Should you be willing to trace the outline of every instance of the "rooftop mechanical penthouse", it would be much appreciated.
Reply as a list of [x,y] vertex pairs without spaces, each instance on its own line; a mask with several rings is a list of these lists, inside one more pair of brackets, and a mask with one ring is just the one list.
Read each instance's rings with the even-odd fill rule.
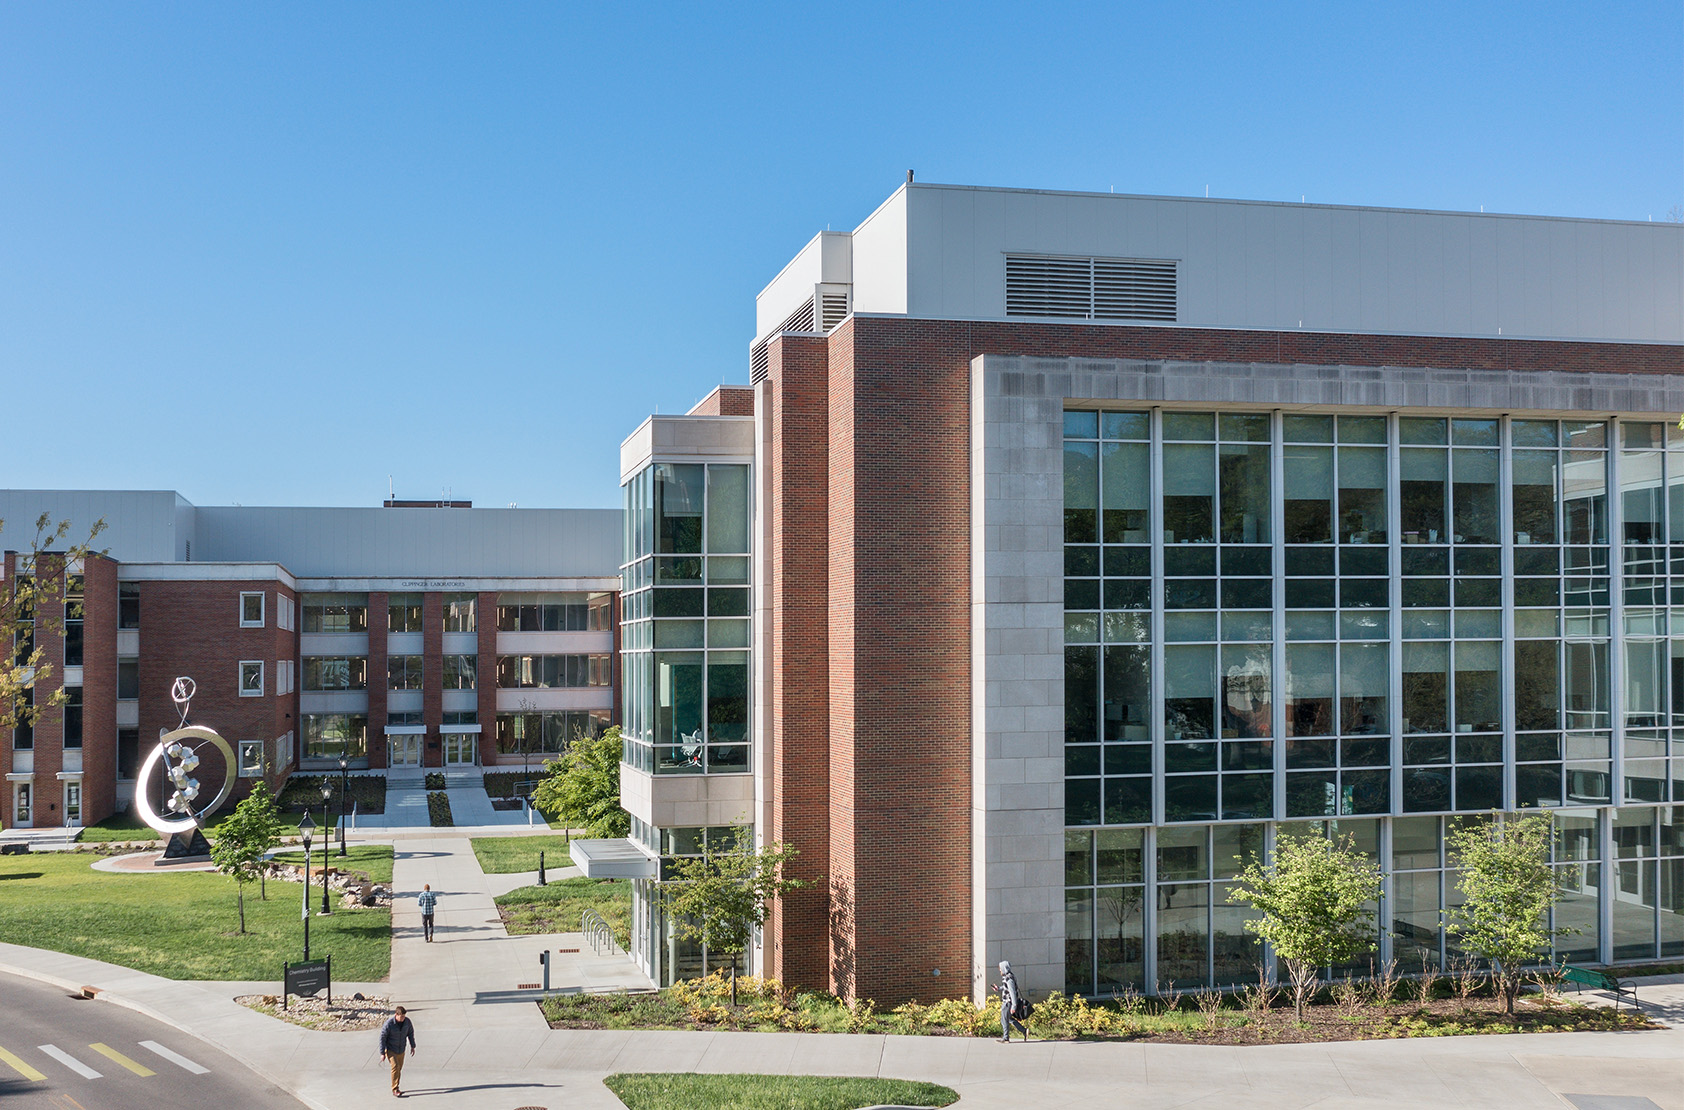
[[[1575,960],[1631,960],[1684,954],[1684,437],[1684,225],[907,184],[852,232],[818,234],[759,295],[748,388],[721,388],[685,417],[653,417],[624,444],[625,803],[649,855],[701,854],[741,823],[801,849],[794,871],[814,884],[777,907],[752,962],[771,976],[882,1002],[985,993],[988,968],[1008,957],[1028,991],[1094,993],[1251,980],[1261,953],[1225,893],[1239,863],[1290,829],[1351,834],[1386,870],[1381,957],[1446,959],[1444,824],[1460,814],[1547,806],[1557,814],[1556,858],[1572,893],[1556,912],[1582,931],[1560,943]],[[638,956],[665,980],[719,961],[675,943],[649,901],[653,862],[640,880]]]

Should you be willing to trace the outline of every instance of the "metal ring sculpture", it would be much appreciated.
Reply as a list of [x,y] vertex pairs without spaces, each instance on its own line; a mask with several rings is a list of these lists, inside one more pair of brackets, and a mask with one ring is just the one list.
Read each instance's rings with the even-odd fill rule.
[[[190,677],[176,678],[172,688],[172,698],[181,713],[182,726],[161,736],[157,746],[147,754],[136,774],[135,808],[148,826],[165,835],[184,834],[203,827],[203,818],[220,807],[232,791],[236,777],[235,756],[228,742],[212,729],[186,724],[188,707],[195,692],[195,685]],[[208,805],[199,806],[200,782],[191,776],[201,762],[200,756],[186,741],[210,744],[220,752],[224,761],[224,780],[220,790]],[[161,761],[166,779],[175,789],[166,803],[169,811],[183,815],[173,819],[162,816],[152,806],[145,784]]]

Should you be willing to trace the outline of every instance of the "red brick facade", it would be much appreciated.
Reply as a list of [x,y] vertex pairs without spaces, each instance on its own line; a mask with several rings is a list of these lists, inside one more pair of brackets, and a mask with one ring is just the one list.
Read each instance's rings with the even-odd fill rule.
[[766,674],[770,715],[764,737],[771,781],[771,836],[800,848],[795,874],[825,883],[785,899],[767,924],[767,973],[880,1003],[968,994],[971,957],[970,364],[977,355],[1372,366],[1439,370],[1684,373],[1684,348],[1659,345],[910,319],[856,315],[823,338],[786,334],[768,342],[768,373],[757,394],[767,472],[760,475],[763,556],[769,599]]
[[755,392],[753,388],[721,385],[694,406],[687,415],[716,416],[750,416],[754,415]]

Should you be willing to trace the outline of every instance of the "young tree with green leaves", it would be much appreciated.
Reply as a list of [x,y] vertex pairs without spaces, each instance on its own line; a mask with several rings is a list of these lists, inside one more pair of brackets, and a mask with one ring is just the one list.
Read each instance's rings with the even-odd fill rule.
[[1444,913],[1447,931],[1456,936],[1463,950],[1490,963],[1494,982],[1503,997],[1506,1015],[1512,1018],[1526,967],[1547,959],[1552,939],[1575,930],[1548,928],[1548,911],[1561,894],[1558,876],[1550,861],[1552,815],[1546,812],[1521,817],[1492,814],[1489,820],[1464,821],[1451,829],[1448,839],[1451,862],[1458,870],[1457,886],[1463,897],[1462,904]]
[[258,852],[260,863],[258,870],[260,885],[260,898],[266,901],[266,867],[261,864],[269,852],[283,845],[283,826],[275,799],[268,786],[266,777],[260,777],[250,794],[238,804],[234,813],[239,814],[244,810],[245,834]]
[[1245,927],[1270,944],[1289,969],[1297,1020],[1303,1021],[1303,1007],[1313,992],[1318,971],[1375,949],[1375,921],[1372,907],[1380,897],[1382,882],[1379,867],[1356,849],[1353,836],[1335,838],[1282,836],[1277,840],[1273,857],[1267,864],[1253,861],[1240,875],[1228,901],[1250,904],[1258,913]]
[[[710,955],[739,956],[749,948],[755,930],[763,924],[769,903],[784,894],[805,887],[808,882],[783,876],[783,866],[799,853],[793,846],[774,842],[756,849],[751,828],[737,827],[730,847],[708,851],[704,856],[674,858],[670,863],[670,879],[660,886],[661,902],[676,937],[701,943]],[[737,1005],[736,966],[733,958],[731,977],[732,1006]]]
[[261,821],[253,819],[252,796],[239,804],[231,815],[216,826],[211,847],[211,858],[218,870],[230,876],[236,882],[241,934],[246,932],[243,896],[244,886],[259,877],[267,848]]
[[[91,542],[106,528],[103,519],[92,525],[87,541],[60,548],[72,531],[69,520],[53,522],[49,513],[38,517],[28,554],[19,557],[17,575],[0,585],[0,732],[20,726],[33,727],[47,708],[66,704],[69,695],[60,687],[44,697],[34,695],[35,690],[47,688],[52,672],[43,644],[49,636],[62,635],[65,615],[66,569],[92,555]],[[70,609],[77,610],[79,602],[70,602]],[[51,551],[54,558],[42,558]]]
[[544,812],[553,814],[570,828],[581,828],[588,836],[605,838],[624,837],[630,833],[630,817],[620,806],[620,763],[622,742],[619,726],[612,726],[595,738],[577,736],[558,759],[545,762],[547,774],[533,789],[533,802]]

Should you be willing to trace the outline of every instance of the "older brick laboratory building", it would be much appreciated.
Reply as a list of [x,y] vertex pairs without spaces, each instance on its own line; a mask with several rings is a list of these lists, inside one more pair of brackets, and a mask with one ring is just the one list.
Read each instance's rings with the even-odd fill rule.
[[196,507],[172,491],[3,491],[0,497],[6,545],[27,545],[37,516],[71,521],[73,539],[102,519],[108,528],[94,543],[106,553],[65,568],[63,556],[5,552],[6,584],[21,572],[52,583],[66,605],[62,635],[38,638],[54,671],[46,688],[68,690],[69,704],[46,710],[35,728],[2,732],[7,786],[0,793],[0,828],[62,826],[95,823],[129,806],[144,746],[180,722],[170,689],[176,675],[195,679],[192,721],[216,728],[235,749],[241,781],[267,774],[274,785],[296,769],[338,770],[342,756],[356,770],[417,777],[427,768],[536,764],[578,732],[597,732],[616,719],[615,623],[620,514],[615,510],[475,509],[465,503],[391,503],[381,508]]
[[[1443,831],[1456,814],[1543,807],[1556,813],[1564,956],[1611,961],[1684,956],[1684,433],[1684,225],[955,187],[908,183],[853,231],[818,234],[759,295],[750,388],[721,388],[685,416],[652,416],[623,445],[625,802],[646,855],[700,854],[741,822],[801,850],[793,870],[812,884],[777,907],[753,962],[773,976],[879,1002],[985,992],[989,968],[1008,957],[1028,990],[1093,994],[1251,980],[1260,953],[1226,895],[1239,858],[1303,829],[1349,834],[1384,867],[1381,955],[1406,967],[1455,955],[1438,922],[1449,898]],[[637,955],[662,980],[716,961],[673,940],[649,906],[653,866],[640,870]]]

